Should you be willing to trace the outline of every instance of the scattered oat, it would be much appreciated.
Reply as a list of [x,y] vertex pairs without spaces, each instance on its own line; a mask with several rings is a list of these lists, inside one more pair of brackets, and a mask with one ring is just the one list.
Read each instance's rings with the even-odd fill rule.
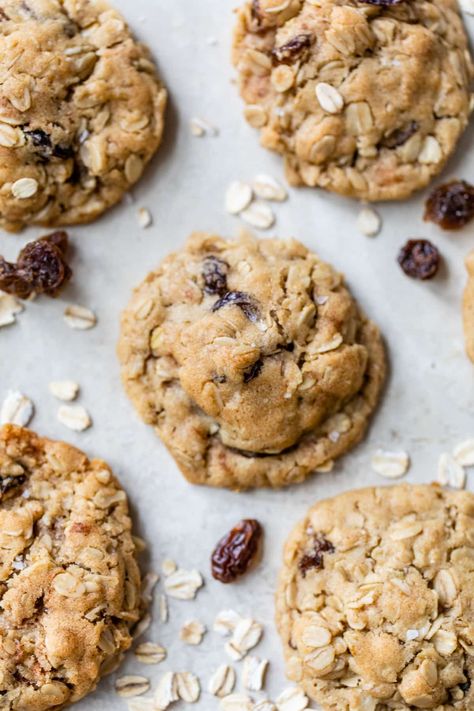
[[6,326],[14,324],[16,321],[16,315],[23,311],[23,307],[19,300],[13,296],[0,291],[0,328]]
[[213,626],[213,630],[224,636],[230,635],[242,618],[238,613],[231,609],[219,612],[215,619]]
[[163,623],[167,623],[169,619],[169,612],[168,603],[167,599],[165,595],[160,595],[159,602],[160,617],[160,621]]
[[321,82],[316,85],[315,90],[317,99],[322,109],[328,113],[332,114],[336,114],[341,112],[344,106],[344,99],[338,90],[330,84],[323,82]]
[[133,631],[133,639],[137,639],[143,635],[149,628],[151,624],[152,619],[150,614],[145,614],[138,623],[135,627]]
[[179,568],[178,570],[166,578],[164,585],[166,591],[171,597],[182,600],[187,600],[194,599],[198,591],[203,585],[203,579],[199,572],[195,570],[191,571],[187,571]]
[[68,380],[63,381],[53,381],[49,383],[49,389],[52,395],[59,400],[69,402],[75,400],[79,392],[79,386],[76,382]]
[[445,453],[440,456],[438,466],[438,482],[445,487],[447,485],[457,489],[463,489],[466,483],[466,473],[463,467],[448,453]]
[[257,657],[247,656],[244,661],[243,668],[243,684],[246,689],[250,691],[261,691],[264,685],[265,676],[269,663],[267,659],[261,660]]
[[208,684],[208,691],[215,696],[222,698],[231,694],[235,686],[236,680],[236,674],[234,669],[230,665],[223,664],[217,669],[211,677]]
[[241,181],[233,181],[227,189],[225,197],[225,210],[231,214],[236,215],[240,213],[248,207],[252,201],[253,195],[252,189],[249,184]]
[[263,627],[257,622],[250,618],[241,618],[234,629],[231,641],[225,645],[225,649],[229,656],[236,661],[238,661],[246,656],[247,652],[254,648],[259,642],[263,633]]
[[224,697],[220,702],[219,708],[223,711],[252,711],[253,707],[251,699],[247,695],[237,693]]
[[200,683],[198,677],[189,672],[180,672],[175,675],[176,679],[178,697],[187,703],[194,703],[198,701],[201,691]]
[[373,470],[382,477],[389,479],[394,479],[403,477],[407,472],[410,466],[410,459],[407,453],[402,451],[398,452],[393,452],[379,449],[373,456],[371,462]]
[[167,653],[164,647],[150,642],[146,642],[136,646],[135,655],[140,662],[144,664],[153,665],[159,664],[166,659]]
[[64,312],[64,319],[69,327],[76,330],[87,330],[93,328],[97,322],[96,316],[92,310],[78,305],[68,305]]
[[153,222],[153,218],[149,209],[144,207],[139,208],[137,215],[139,226],[144,229],[145,229],[151,226]]
[[309,701],[301,688],[297,687],[289,687],[276,699],[276,706],[279,711],[302,711],[307,708]]
[[27,199],[33,197],[37,193],[38,189],[38,183],[35,179],[31,178],[22,178],[13,183],[11,190],[14,197],[18,199]]
[[1,408],[0,413],[0,424],[11,424],[23,427],[26,427],[32,419],[34,412],[34,405],[30,399],[18,391],[8,391]]
[[142,581],[142,587],[141,596],[144,603],[148,605],[152,602],[154,589],[159,580],[159,576],[154,573],[147,573],[144,577]]
[[206,631],[206,627],[198,620],[191,620],[184,624],[180,631],[180,639],[187,644],[192,645],[197,645],[201,644],[203,638]]
[[177,569],[177,565],[174,560],[168,558],[163,561],[162,566],[161,565],[163,574],[167,577],[174,573]]
[[371,207],[365,206],[360,211],[357,218],[357,227],[362,234],[370,237],[375,236],[380,232],[382,223],[380,215]]
[[153,698],[149,697],[144,698],[143,697],[139,698],[133,699],[128,702],[128,707],[129,711],[155,711],[155,706]]
[[267,699],[265,699],[258,701],[253,707],[253,711],[276,711],[276,707],[275,706],[272,702]]
[[263,202],[257,200],[249,205],[247,208],[240,213],[241,218],[246,222],[255,228],[265,230],[271,228],[275,222],[275,215],[270,206]]
[[216,137],[219,133],[218,128],[207,121],[201,118],[197,117],[193,117],[190,121],[190,126],[191,134],[196,137],[200,137],[207,136]]
[[57,419],[68,428],[77,432],[82,432],[91,427],[92,423],[91,417],[85,408],[80,405],[64,405],[58,408]]
[[271,201],[281,202],[286,200],[288,196],[286,189],[271,176],[263,174],[259,174],[254,179],[252,185],[255,195],[259,198]]
[[154,698],[156,711],[164,711],[173,703],[179,700],[176,676],[173,672],[167,672],[161,679],[158,685],[156,693]]
[[453,452],[453,456],[457,463],[464,467],[469,467],[474,466],[474,439],[467,439],[456,446]]
[[139,696],[147,692],[150,688],[150,682],[146,677],[129,675],[117,679],[115,683],[115,690],[118,695],[124,698],[130,698],[135,696]]

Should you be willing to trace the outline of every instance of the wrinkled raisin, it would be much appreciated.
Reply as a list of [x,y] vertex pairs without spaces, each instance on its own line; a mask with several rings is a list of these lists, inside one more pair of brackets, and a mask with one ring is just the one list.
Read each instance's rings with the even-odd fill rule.
[[214,304],[212,311],[215,312],[222,308],[234,305],[238,306],[249,320],[253,322],[257,321],[260,315],[258,307],[254,299],[249,295],[243,292],[235,291],[233,292],[226,292],[223,297]]
[[464,227],[474,216],[474,187],[466,181],[452,181],[433,190],[426,203],[424,218],[427,221],[431,221],[437,224],[445,230],[455,230]]
[[0,477],[0,496],[15,488],[17,488],[24,484],[26,480],[26,475],[20,475],[18,476],[6,476]]
[[304,578],[307,572],[312,569],[319,569],[324,567],[324,553],[332,554],[336,551],[332,543],[323,536],[317,536],[314,540],[313,549],[310,553],[303,556],[299,563],[299,568]]
[[25,136],[30,140],[33,146],[43,158],[48,159],[52,156],[62,159],[68,159],[72,157],[74,152],[71,146],[52,145],[51,137],[46,132],[41,129],[35,129],[30,131],[24,131]]
[[245,384],[246,384],[257,378],[261,371],[263,367],[263,361],[260,359],[253,363],[250,367],[244,371],[243,378]]
[[27,244],[20,253],[16,263],[9,263],[0,256],[0,289],[23,299],[27,298],[34,293],[39,294],[43,293],[50,296],[55,296],[63,285],[70,279],[72,272],[65,260],[65,254],[68,244],[68,237],[66,232],[56,232]]
[[299,34],[281,46],[273,49],[272,51],[272,55],[275,60],[280,63],[292,61],[298,57],[303,51],[311,46],[312,42],[312,34]]
[[393,149],[405,144],[419,129],[419,124],[415,121],[411,121],[407,125],[392,132],[382,141],[381,145],[386,148]]
[[227,276],[229,265],[224,261],[212,255],[205,259],[203,267],[204,291],[209,294],[217,294],[222,297],[228,291],[227,286]]
[[430,279],[435,276],[438,270],[440,262],[440,255],[438,249],[430,241],[421,239],[409,240],[406,244],[400,251],[398,257],[398,261],[405,274],[413,278],[424,280]]
[[252,519],[246,519],[237,524],[229,533],[220,540],[211,557],[211,568],[213,577],[223,583],[231,583],[246,572],[258,551],[263,531],[259,522]]

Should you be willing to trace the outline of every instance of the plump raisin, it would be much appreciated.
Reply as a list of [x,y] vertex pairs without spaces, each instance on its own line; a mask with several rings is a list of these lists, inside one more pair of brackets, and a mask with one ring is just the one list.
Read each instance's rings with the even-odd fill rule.
[[260,313],[257,305],[254,299],[249,295],[243,292],[235,291],[226,292],[223,297],[214,304],[212,311],[215,312],[222,308],[233,305],[238,306],[249,320],[253,322],[257,321],[259,319]]
[[419,129],[419,124],[415,121],[411,121],[405,126],[395,130],[382,140],[381,144],[382,146],[390,149],[394,149],[406,143]]
[[431,221],[437,224],[445,230],[455,230],[463,227],[470,222],[474,215],[474,187],[466,181],[452,181],[433,190],[426,203],[424,218],[427,221]]
[[280,63],[290,62],[296,59],[302,52],[310,47],[312,43],[312,35],[307,33],[303,34],[299,34],[281,46],[273,49],[272,51],[272,55],[275,60]]
[[335,552],[335,548],[331,542],[322,535],[315,537],[312,551],[302,557],[299,563],[299,568],[304,578],[310,569],[320,569],[324,567],[324,553],[332,554]]
[[439,268],[440,262],[440,255],[437,247],[427,240],[423,239],[409,240],[406,244],[400,251],[398,257],[398,261],[405,274],[411,277],[423,280],[427,280],[433,278],[436,274]]
[[17,488],[21,486],[25,483],[26,479],[26,475],[21,475],[17,476],[0,476],[0,496],[8,492],[13,489]]
[[204,291],[209,294],[215,294],[222,296],[227,293],[227,277],[229,266],[227,262],[211,255],[205,259],[203,267]]
[[244,371],[243,378],[245,384],[249,383],[253,380],[258,377],[263,367],[263,361],[260,359],[253,363],[250,367]]
[[0,256],[0,289],[23,299],[27,298],[34,293],[39,294],[43,293],[49,296],[55,296],[59,290],[72,276],[72,272],[65,259],[65,254],[68,244],[68,238],[67,233],[60,231],[28,243],[20,253],[16,263],[9,263]]
[[220,540],[211,557],[211,568],[213,577],[223,583],[231,583],[246,572],[257,554],[262,536],[263,530],[258,521],[251,519],[246,519],[237,524],[227,535]]

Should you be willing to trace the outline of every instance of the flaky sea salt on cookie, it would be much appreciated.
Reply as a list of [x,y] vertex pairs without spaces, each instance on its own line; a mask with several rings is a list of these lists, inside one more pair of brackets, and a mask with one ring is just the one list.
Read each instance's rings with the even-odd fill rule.
[[467,124],[470,108],[473,67],[466,36],[457,4],[452,0],[271,0],[247,0],[238,12],[233,54],[248,123],[261,130],[262,145],[283,155],[290,183],[321,187],[346,195],[369,200],[390,200],[404,198],[427,184],[444,166]]
[[0,158],[0,226],[15,231],[29,224],[64,225],[91,221],[121,199],[123,195],[140,177],[145,167],[160,144],[163,130],[166,95],[148,49],[134,40],[124,19],[104,0],[30,0],[20,3],[15,0],[3,0],[0,15]]
[[64,443],[41,439],[31,431],[10,425],[0,428],[0,621],[0,708],[12,711],[43,711],[58,709],[77,701],[93,690],[101,677],[115,666],[132,641],[130,629],[140,618],[140,579],[126,496],[106,464],[98,460],[91,461],[80,451]]
[[186,477],[194,483],[241,488],[260,486],[281,486],[300,481],[318,467],[326,467],[361,439],[378,399],[385,375],[385,356],[378,328],[362,314],[340,275],[296,240],[258,240],[246,233],[234,242],[204,233],[194,233],[183,249],[169,256],[138,288],[123,316],[119,352],[125,389],[145,421],[153,426],[170,450]]
[[426,709],[467,711],[474,708],[474,656],[474,635],[472,546],[474,527],[474,494],[463,491],[445,491],[438,486],[404,485],[347,492],[316,504],[293,532],[286,546],[277,599],[277,622],[284,646],[288,676],[326,711],[376,711]]

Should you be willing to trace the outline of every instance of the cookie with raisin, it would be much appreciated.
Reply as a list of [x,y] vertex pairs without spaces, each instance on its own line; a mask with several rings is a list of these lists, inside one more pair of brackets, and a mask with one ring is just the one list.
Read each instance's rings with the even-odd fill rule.
[[31,224],[58,226],[90,222],[120,200],[139,178],[161,142],[167,96],[148,49],[134,39],[123,17],[104,0],[30,0],[20,3],[15,0],[3,0],[0,14],[0,65],[3,77],[0,92],[0,226],[13,232]]
[[7,425],[0,429],[0,619],[0,708],[12,711],[44,711],[63,708],[82,698],[94,689],[101,677],[114,669],[132,642],[131,629],[141,616],[141,582],[126,495],[105,462],[88,459],[85,454],[65,443],[42,439],[29,430]]
[[474,707],[474,659],[471,653],[474,642],[474,616],[472,606],[474,575],[470,561],[474,523],[474,494],[464,491],[446,491],[437,485],[401,485],[350,491],[316,504],[291,534],[286,546],[277,597],[277,623],[283,644],[288,677],[325,711],[376,711],[424,709],[445,709],[467,711]]
[[473,65],[457,3],[453,0],[438,0],[428,3],[421,0],[246,0],[238,11],[233,48],[233,60],[238,73],[240,91],[246,105],[245,115],[250,124],[260,130],[262,145],[284,156],[288,180],[293,184],[324,188],[345,195],[372,201],[401,199],[424,187],[445,165],[467,124],[470,111]]
[[233,242],[203,232],[190,237],[184,248],[166,258],[136,290],[123,316],[119,352],[125,389],[145,422],[152,425],[170,450],[186,477],[192,482],[241,489],[265,486],[279,487],[301,481],[317,468],[325,468],[360,440],[377,403],[385,375],[385,355],[379,330],[360,310],[340,274],[296,240],[257,239],[246,232]]

